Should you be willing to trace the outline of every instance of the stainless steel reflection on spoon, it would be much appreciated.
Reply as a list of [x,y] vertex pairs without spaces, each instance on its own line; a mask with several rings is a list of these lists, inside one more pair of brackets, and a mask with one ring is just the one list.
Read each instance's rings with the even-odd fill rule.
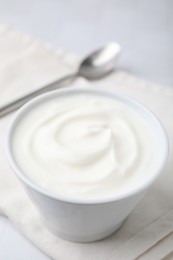
[[114,43],[110,43],[103,47],[95,51],[85,58],[80,64],[77,71],[74,73],[61,78],[39,89],[8,104],[2,107],[0,107],[0,118],[10,113],[19,108],[31,99],[43,93],[65,86],[69,83],[73,81],[78,77],[83,77],[87,79],[92,80],[100,78],[105,76],[113,70],[115,66],[115,63],[117,60],[121,51],[121,49],[120,44],[112,42]]

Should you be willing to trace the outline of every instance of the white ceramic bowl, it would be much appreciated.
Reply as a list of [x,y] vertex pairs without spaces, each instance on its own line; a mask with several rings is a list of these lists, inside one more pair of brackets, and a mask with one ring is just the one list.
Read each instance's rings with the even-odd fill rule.
[[[123,222],[140,200],[144,193],[152,184],[162,171],[168,156],[168,144],[167,137],[163,128],[158,120],[151,112],[142,105],[128,97],[112,92],[105,90],[100,90],[97,88],[68,88],[61,90],[53,91],[35,98],[22,107],[15,115],[9,127],[6,142],[6,146],[7,156],[10,164],[15,173],[24,185],[30,197],[40,211],[47,226],[60,237],[69,240],[77,242],[89,242],[102,239],[113,233]],[[25,175],[25,173],[21,171],[15,160],[12,150],[11,143],[15,126],[20,123],[20,119],[23,118],[28,110],[32,109],[32,107],[56,96],[60,98],[64,95],[70,95],[80,92],[99,94],[120,100],[130,107],[138,112],[140,116],[145,118],[152,130],[156,139],[157,147],[156,146],[157,155],[154,164],[154,168],[136,187],[132,187],[131,190],[120,195],[116,195],[104,198],[86,199],[55,195],[41,188]]]

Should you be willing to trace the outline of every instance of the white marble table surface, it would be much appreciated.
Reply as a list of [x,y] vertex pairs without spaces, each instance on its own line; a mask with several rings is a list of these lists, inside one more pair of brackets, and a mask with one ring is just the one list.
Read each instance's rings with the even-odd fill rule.
[[[89,0],[85,1],[79,0],[16,0],[0,0],[0,23],[9,24],[15,28],[48,42],[67,51],[76,53],[83,55],[94,48],[103,44],[109,41],[117,41],[121,43],[123,47],[123,54],[120,63],[121,68],[139,76],[165,85],[173,85],[173,0]],[[4,218],[0,216],[0,260],[43,260],[50,259],[42,253],[29,242]]]

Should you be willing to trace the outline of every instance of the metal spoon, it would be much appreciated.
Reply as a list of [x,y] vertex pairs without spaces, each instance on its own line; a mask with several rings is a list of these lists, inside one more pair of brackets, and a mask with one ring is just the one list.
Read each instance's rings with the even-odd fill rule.
[[68,83],[73,81],[78,77],[83,77],[87,79],[92,80],[100,78],[105,76],[109,73],[114,69],[115,63],[121,51],[121,46],[117,43],[110,43],[92,53],[83,60],[80,64],[77,71],[74,73],[61,78],[39,89],[8,104],[2,107],[0,107],[0,118],[10,113],[19,108],[31,99],[41,94],[58,88],[68,84]]

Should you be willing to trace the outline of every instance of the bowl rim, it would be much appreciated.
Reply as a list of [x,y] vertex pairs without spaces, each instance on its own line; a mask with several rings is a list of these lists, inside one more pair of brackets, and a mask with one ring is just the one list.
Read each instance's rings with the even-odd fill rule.
[[[133,98],[113,90],[108,90],[104,87],[101,88],[97,87],[80,86],[82,87],[68,87],[61,89],[54,90],[40,95],[32,99],[20,108],[15,114],[10,122],[6,132],[5,141],[5,149],[8,161],[10,165],[18,179],[29,188],[31,188],[38,193],[43,195],[52,199],[70,203],[81,204],[101,204],[116,201],[127,198],[145,190],[152,184],[162,171],[166,163],[168,157],[169,147],[168,137],[166,132],[162,124],[158,118],[145,106]],[[108,96],[113,99],[117,99],[122,101],[129,106],[136,108],[141,111],[157,125],[157,130],[159,130],[162,137],[162,157],[157,166],[151,175],[147,173],[147,177],[148,176],[144,182],[139,182],[136,187],[127,191],[129,192],[124,192],[117,194],[107,196],[103,197],[87,198],[80,198],[76,196],[64,195],[56,193],[51,192],[43,188],[33,181],[26,175],[22,171],[15,160],[14,156],[12,152],[12,144],[11,146],[12,135],[15,127],[22,117],[30,108],[43,102],[51,98],[51,97],[69,95],[72,93],[81,93],[100,94],[98,95]]]

